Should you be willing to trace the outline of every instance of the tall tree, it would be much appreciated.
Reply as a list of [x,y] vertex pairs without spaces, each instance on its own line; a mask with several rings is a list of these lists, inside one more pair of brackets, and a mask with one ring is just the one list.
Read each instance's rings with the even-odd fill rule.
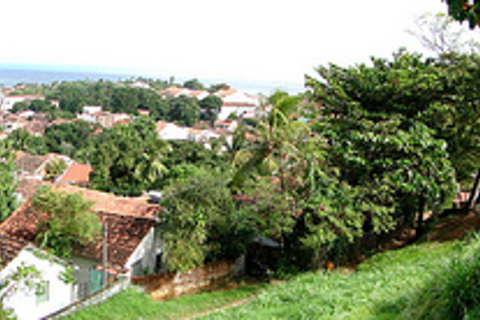
[[425,210],[439,208],[450,200],[456,190],[454,172],[449,160],[445,142],[435,137],[431,129],[425,125],[424,113],[444,100],[446,83],[443,76],[431,60],[422,61],[420,56],[409,54],[403,50],[394,55],[393,62],[382,59],[372,59],[373,66],[360,65],[348,68],[343,68],[336,66],[318,68],[321,80],[310,79],[308,84],[312,91],[313,100],[322,107],[323,121],[315,130],[327,138],[327,153],[329,157],[329,166],[339,168],[339,179],[352,187],[360,188],[358,199],[362,205],[367,225],[376,232],[388,231],[397,226],[410,226],[413,222],[414,212],[421,204],[426,203]]
[[16,198],[14,194],[16,189],[17,181],[15,174],[14,154],[12,150],[11,143],[9,140],[0,140],[0,220],[2,221],[6,219],[11,213],[15,209],[16,203]]
[[167,143],[157,137],[155,129],[155,124],[152,120],[145,118],[140,118],[128,125],[122,125],[116,126],[110,130],[96,136],[92,136],[87,144],[88,151],[86,157],[91,163],[95,172],[92,179],[92,184],[94,188],[122,195],[138,195],[149,188],[163,173],[166,169],[162,162],[162,158],[167,151],[169,147]]
[[168,113],[167,120],[177,122],[184,125],[188,126],[192,126],[199,121],[199,107],[198,103],[196,99],[192,97],[188,97],[184,95],[182,95],[177,98],[172,98],[169,102],[170,109]]

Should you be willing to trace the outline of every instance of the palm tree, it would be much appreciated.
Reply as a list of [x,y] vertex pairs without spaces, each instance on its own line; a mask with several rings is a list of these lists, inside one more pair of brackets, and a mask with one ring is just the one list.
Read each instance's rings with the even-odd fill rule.
[[251,172],[255,171],[260,172],[267,173],[276,177],[280,180],[280,187],[283,192],[286,186],[287,170],[291,170],[296,164],[299,164],[302,157],[299,145],[306,141],[309,135],[309,129],[307,125],[299,120],[299,98],[290,96],[286,92],[278,91],[268,98],[267,102],[270,107],[270,111],[265,116],[255,127],[248,128],[244,133],[250,135],[253,141],[243,149],[237,151],[237,155],[242,154],[242,162],[237,168],[232,179],[231,185],[234,189],[240,187]]

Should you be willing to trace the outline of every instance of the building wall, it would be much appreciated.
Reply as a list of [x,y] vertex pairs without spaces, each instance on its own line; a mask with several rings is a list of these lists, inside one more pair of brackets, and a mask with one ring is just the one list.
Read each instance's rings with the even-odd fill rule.
[[98,263],[96,261],[80,257],[72,257],[72,261],[75,266],[77,266],[77,269],[74,274],[77,282],[77,296],[79,299],[83,299],[91,294],[90,272]]
[[130,270],[130,275],[133,276],[141,276],[141,275],[154,273],[156,268],[157,256],[162,253],[161,245],[162,245],[158,232],[155,232],[155,228],[151,228],[151,229],[130,257],[124,267],[125,269]]
[[[242,266],[239,267],[236,261],[230,260],[223,260],[215,262],[199,267],[190,270],[184,273],[166,272],[157,275],[138,277],[132,277],[131,280],[133,284],[144,286],[146,290],[150,293],[151,297],[156,300],[170,298],[189,293],[193,293],[239,273]],[[237,260],[243,263],[243,258]]]
[[[4,279],[17,270],[22,263],[26,266],[34,266],[40,273],[42,280],[46,281],[46,293],[48,294],[41,299],[35,294],[35,289],[20,285],[18,288],[5,298],[4,303],[5,308],[12,308],[18,320],[38,319],[67,306],[74,302],[75,298],[75,286],[72,284],[66,284],[61,278],[66,266],[40,251],[31,247],[27,247],[21,251],[19,255],[4,268],[0,273],[0,278]],[[34,252],[40,252],[41,256]]]
[[223,121],[227,119],[232,113],[237,114],[235,115],[240,116],[248,114],[254,115],[256,112],[257,108],[254,106],[222,106],[220,111],[218,115],[218,119]]

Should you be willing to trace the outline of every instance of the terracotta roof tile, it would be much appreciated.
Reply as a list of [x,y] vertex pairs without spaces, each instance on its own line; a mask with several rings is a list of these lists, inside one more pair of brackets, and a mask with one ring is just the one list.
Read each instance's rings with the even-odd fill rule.
[[17,256],[22,249],[26,247],[29,243],[23,240],[14,238],[10,236],[0,233],[0,268],[4,267]]
[[16,193],[20,195],[23,199],[30,199],[34,194],[39,186],[51,186],[52,184],[51,182],[43,181],[35,179],[32,179],[24,178],[19,180],[16,190]]
[[[114,266],[119,267],[123,267],[126,263],[132,254],[156,222],[149,219],[139,218],[124,216],[102,212],[98,212],[98,216],[102,219],[102,224],[106,222],[107,230],[107,254],[109,263]],[[102,259],[102,240],[100,236],[97,240],[84,245],[78,245],[74,246],[73,251],[75,255],[87,258],[100,262]]]
[[121,197],[111,194],[94,190],[63,184],[54,184],[52,188],[70,193],[81,193],[84,198],[93,202],[93,210],[113,213],[122,215],[153,219],[159,208],[156,204],[147,203],[144,198],[135,198]]
[[84,198],[93,202],[93,210],[113,213],[122,215],[145,218],[152,219],[154,218],[159,209],[158,205],[146,202],[149,200],[144,197],[133,198],[116,196],[112,194],[76,186],[59,183],[52,183],[31,179],[21,179],[17,187],[17,193],[27,200],[31,198],[39,186],[50,186],[56,190],[61,190],[68,193],[80,193]]
[[85,184],[89,182],[89,175],[93,170],[92,166],[87,164],[72,163],[63,174],[63,175],[59,177],[58,182],[64,182],[76,184]]
[[40,168],[48,161],[50,157],[48,155],[44,156],[33,155],[29,154],[25,154],[19,158],[15,161],[15,166],[18,170],[27,172],[31,174],[34,174],[36,170]]
[[[108,261],[114,269],[121,270],[131,255],[154,225],[155,221],[149,219],[126,216],[104,212],[96,212],[102,221],[107,223],[107,235]],[[22,243],[26,241],[34,241],[37,234],[37,227],[39,222],[47,217],[46,214],[35,211],[32,207],[30,202],[26,202],[8,218],[0,224],[0,232],[9,236],[17,238]],[[79,256],[101,262],[102,256],[102,239],[100,235],[97,239],[84,245],[77,244],[73,248],[73,254]]]

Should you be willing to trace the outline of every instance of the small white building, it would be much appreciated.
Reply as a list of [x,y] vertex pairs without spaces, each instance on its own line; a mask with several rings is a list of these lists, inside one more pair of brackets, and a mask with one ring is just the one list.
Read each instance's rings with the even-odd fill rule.
[[82,108],[82,112],[85,114],[94,114],[102,111],[102,107],[100,106],[85,106]]
[[159,121],[158,123],[157,121],[157,127],[156,129],[158,133],[159,138],[163,139],[164,140],[189,140],[191,134],[188,128],[177,126],[176,124],[172,123]]
[[[69,273],[68,269],[73,267],[62,260],[61,260],[35,247],[27,242],[1,234],[0,235],[0,253],[2,256],[2,265],[3,269],[0,272],[0,282],[5,286],[0,292],[3,302],[4,309],[12,309],[17,319],[21,320],[40,319],[69,305],[75,301],[76,297],[76,288],[73,282],[67,281],[65,275]],[[29,270],[23,277],[15,278],[15,276],[26,270]]]

